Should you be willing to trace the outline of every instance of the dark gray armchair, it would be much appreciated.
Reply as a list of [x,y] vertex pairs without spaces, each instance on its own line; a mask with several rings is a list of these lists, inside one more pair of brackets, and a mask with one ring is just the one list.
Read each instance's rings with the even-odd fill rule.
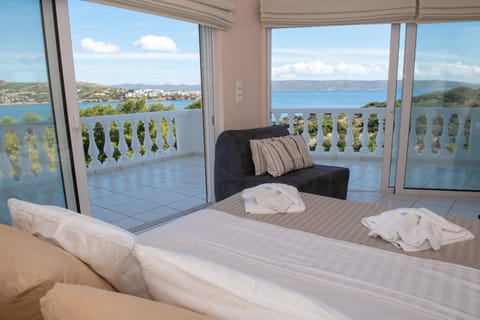
[[341,199],[346,199],[349,175],[349,169],[341,167],[321,165],[316,164],[312,167],[291,172],[278,177],[273,177],[268,174],[255,176],[249,140],[283,136],[290,134],[284,126],[270,126],[260,128],[241,130],[228,130],[221,133],[217,139],[215,151],[215,195],[217,202],[244,189],[264,183],[282,183],[294,186],[300,191],[310,193]]

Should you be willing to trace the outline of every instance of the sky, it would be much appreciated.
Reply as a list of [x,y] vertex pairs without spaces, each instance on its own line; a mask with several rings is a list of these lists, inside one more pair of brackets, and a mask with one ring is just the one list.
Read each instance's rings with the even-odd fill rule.
[[77,80],[105,84],[134,83],[162,84],[166,83],[177,84],[200,84],[200,78],[198,25],[167,18],[102,5],[79,0],[69,0],[70,21],[74,56],[75,71]]
[[[387,80],[390,40],[390,25],[358,25],[350,26],[276,29],[272,30],[272,80]],[[477,37],[480,33],[480,23],[418,24],[415,71],[415,80],[423,80],[438,79],[480,83],[480,42]],[[404,33],[400,43],[402,51],[404,47]],[[403,52],[399,64],[403,67]]]
[[[162,84],[200,84],[198,25],[187,22],[116,8],[79,0],[69,0],[70,23],[76,80],[109,85],[125,83]],[[272,30],[272,80],[387,80],[390,32],[390,25],[362,25],[354,26],[276,29]],[[439,79],[480,83],[480,42],[474,38],[480,33],[480,23],[418,25],[415,80]],[[0,80],[15,81],[46,81],[45,58],[40,23],[38,2],[29,0],[3,1],[0,13],[0,31],[2,35],[0,46]]]

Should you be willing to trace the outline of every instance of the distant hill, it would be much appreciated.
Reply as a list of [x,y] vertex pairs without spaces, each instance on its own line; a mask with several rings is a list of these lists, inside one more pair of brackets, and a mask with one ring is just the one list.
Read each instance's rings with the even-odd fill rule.
[[180,84],[176,85],[172,84],[163,84],[159,85],[149,84],[120,84],[116,85],[113,85],[110,87],[127,89],[131,90],[140,89],[157,89],[167,91],[199,91],[202,89],[201,88],[200,84],[194,85]]
[[[309,91],[346,90],[387,90],[387,81],[385,80],[364,81],[342,80],[287,80],[283,81],[272,81],[272,91]],[[474,84],[462,82],[452,81],[428,80],[421,81],[415,81],[415,89],[422,90],[447,90],[463,86],[467,86],[475,88],[480,88],[480,84]]]
[[[388,85],[386,80],[375,80],[371,81],[353,80],[287,80],[283,81],[272,81],[272,91],[313,91],[317,90],[321,91],[332,90],[386,90]],[[177,84],[179,85],[165,84],[158,85],[152,84],[145,84],[139,83],[133,84],[128,83],[109,86],[112,87],[132,90],[135,89],[158,89],[166,91],[184,90],[187,91],[197,91],[201,90],[201,85],[197,85]],[[415,89],[422,90],[447,90],[463,86],[468,86],[474,88],[480,88],[480,84],[475,84],[463,82],[434,80],[415,81]]]
[[[200,85],[187,85],[183,84],[177,85],[166,84],[162,85],[132,84],[124,84],[112,86],[83,82],[77,82],[77,97],[79,102],[88,101],[104,102],[124,100],[127,92],[136,89],[158,89],[166,91],[200,91]],[[44,82],[34,82],[30,83],[24,82],[11,82],[0,80],[0,104],[25,103],[50,103],[50,94],[48,85]]]
[[[200,91],[202,86],[198,85],[177,84],[179,85],[169,84],[156,85],[148,84],[121,84],[108,86],[93,83],[77,82],[77,91],[78,101],[94,101],[99,102],[116,101],[120,101],[124,99],[126,93],[135,89],[155,89],[167,91]],[[384,80],[368,81],[334,80],[324,81],[297,80],[290,80],[286,81],[272,81],[272,91],[315,91],[338,90],[386,90],[388,82]],[[9,82],[0,80],[0,104],[23,103],[48,103],[50,99],[49,89],[46,83],[40,83],[36,82],[32,83]],[[449,90],[461,87],[469,87],[475,89],[480,89],[480,84],[475,84],[451,81],[425,80],[425,81],[415,81],[415,89],[423,90],[427,90],[432,92]]]
[[319,80],[287,80],[283,81],[272,81],[272,91],[312,91],[343,90],[382,90],[387,88],[387,81],[380,80],[374,81],[361,81],[339,80],[327,80],[323,81]]

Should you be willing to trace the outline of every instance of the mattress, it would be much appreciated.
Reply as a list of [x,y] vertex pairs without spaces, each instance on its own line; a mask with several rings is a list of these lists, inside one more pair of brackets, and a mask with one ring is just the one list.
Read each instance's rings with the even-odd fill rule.
[[239,193],[212,205],[209,208],[225,212],[240,217],[264,222],[288,228],[307,232],[334,239],[352,242],[363,245],[416,257],[452,263],[474,268],[480,270],[480,220],[453,216],[443,216],[448,220],[469,230],[475,235],[475,239],[445,246],[438,251],[428,250],[411,253],[406,253],[387,242],[377,238],[368,237],[368,230],[362,226],[360,221],[364,217],[378,214],[386,210],[392,209],[382,205],[365,203],[347,200],[341,200],[305,193],[300,194],[305,203],[306,209],[305,213],[290,214],[253,215],[245,213],[243,200]]
[[236,320],[264,319],[281,320],[317,320],[384,319],[397,320],[410,319],[423,320],[454,319],[471,320],[480,319],[480,270],[455,264],[418,258],[322,236],[312,233],[242,218],[212,209],[204,209],[139,235],[139,244],[136,248],[136,256],[139,260],[150,292],[156,300],[178,305],[221,319]]

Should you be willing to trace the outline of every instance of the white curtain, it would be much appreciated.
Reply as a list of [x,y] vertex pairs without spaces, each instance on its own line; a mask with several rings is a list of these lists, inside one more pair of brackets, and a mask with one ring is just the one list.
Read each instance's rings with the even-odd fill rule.
[[[327,1],[317,0],[260,0],[260,9],[262,25],[265,27],[290,27],[311,26],[334,25],[388,23],[413,22],[416,15],[417,0],[331,0]],[[452,3],[457,1],[451,0]]]
[[86,0],[89,1],[123,8],[177,19],[195,23],[205,26],[225,30],[230,28],[234,22],[233,15],[234,7],[233,0]]
[[420,23],[437,22],[462,21],[476,20],[480,21],[480,0],[419,0],[418,14],[416,21]]

